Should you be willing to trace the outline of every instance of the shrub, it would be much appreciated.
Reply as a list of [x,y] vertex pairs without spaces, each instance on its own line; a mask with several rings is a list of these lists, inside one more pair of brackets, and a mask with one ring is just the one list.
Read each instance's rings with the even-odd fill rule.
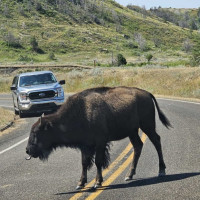
[[48,56],[49,59],[51,60],[55,60],[56,58],[55,59],[55,54],[52,52],[50,52]]
[[138,45],[140,49],[140,50],[145,51],[147,48],[147,44],[145,39],[142,35],[141,33],[136,33],[138,32],[134,33],[134,37],[135,41]]
[[146,58],[149,63],[150,61],[153,57],[153,55],[152,54],[148,54],[147,53]]
[[122,54],[118,54],[117,57],[117,64],[118,66],[122,65],[126,65],[127,63],[126,59],[125,58]]
[[16,48],[21,48],[22,47],[19,41],[19,38],[16,38],[11,32],[7,32],[9,33],[4,37],[4,41],[6,42],[7,46],[13,47]]
[[187,52],[191,51],[191,50],[193,46],[193,45],[189,39],[186,39],[184,42],[182,47],[183,51]]
[[37,52],[38,48],[38,43],[34,35],[32,38],[31,36],[30,43],[31,45],[33,50]]
[[40,54],[43,54],[45,52],[43,50],[39,48],[38,43],[34,35],[32,38],[31,36],[30,43],[33,51],[34,51]]
[[193,47],[191,59],[190,62],[191,60],[191,65],[196,66],[200,65],[200,44],[199,39],[200,39],[199,37],[197,41],[196,39],[196,43],[194,47]]
[[20,61],[26,61],[27,62],[32,61],[32,59],[26,55],[20,55],[18,59]]

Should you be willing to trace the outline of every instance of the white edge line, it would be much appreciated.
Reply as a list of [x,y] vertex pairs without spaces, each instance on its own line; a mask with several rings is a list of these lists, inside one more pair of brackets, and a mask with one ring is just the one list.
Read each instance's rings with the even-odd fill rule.
[[[0,152],[0,155],[18,146],[24,142],[28,140],[29,137],[26,137],[26,138],[11,146],[4,150]],[[170,101],[174,101],[179,102],[188,103],[200,105],[200,103],[187,101],[178,100],[172,99],[159,98],[155,98],[157,99]]]
[[171,101],[180,102],[184,103],[188,103],[193,104],[200,105],[200,103],[196,102],[189,101],[179,100],[174,99],[160,98],[155,98],[157,99]]
[[15,108],[12,106],[0,105],[0,107],[5,108]]
[[26,137],[26,138],[11,146],[0,152],[0,155],[18,146],[24,142],[27,141],[29,137]]

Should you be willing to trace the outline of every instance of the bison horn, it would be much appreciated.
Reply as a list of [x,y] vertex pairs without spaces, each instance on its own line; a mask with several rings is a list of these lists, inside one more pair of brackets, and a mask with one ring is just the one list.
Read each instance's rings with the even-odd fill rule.
[[30,160],[32,157],[30,155],[29,157],[25,158],[26,160]]

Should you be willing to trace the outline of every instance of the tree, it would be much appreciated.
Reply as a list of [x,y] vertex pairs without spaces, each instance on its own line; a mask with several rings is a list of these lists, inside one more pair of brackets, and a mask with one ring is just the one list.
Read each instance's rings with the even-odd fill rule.
[[22,47],[20,43],[19,38],[16,38],[11,32],[7,32],[9,33],[5,36],[4,37],[4,41],[6,42],[7,46],[13,47],[16,48],[21,48]]
[[56,58],[55,59],[55,54],[52,52],[50,52],[48,56],[49,59],[51,60],[55,60]]
[[152,40],[153,40],[155,47],[160,47],[161,45],[161,40],[155,35]]
[[7,3],[4,7],[3,14],[5,17],[10,17],[10,11],[8,6]]
[[194,45],[192,49],[191,55],[191,59],[190,62],[191,60],[191,65],[194,66],[199,66],[200,64],[200,36],[198,36],[194,42]]
[[135,41],[138,45],[141,50],[144,51],[145,50],[147,46],[146,45],[146,41],[143,37],[142,34],[138,33],[135,33],[134,36]]
[[197,24],[196,23],[194,19],[191,19],[190,22],[190,28],[193,30],[198,30]]
[[147,53],[146,58],[148,61],[149,63],[150,61],[153,57],[153,55],[152,54],[148,54]]
[[125,58],[122,54],[118,54],[117,57],[117,64],[118,66],[122,65],[126,65],[127,63],[126,59]]
[[34,35],[32,38],[31,36],[30,43],[31,45],[33,50],[37,52],[39,48],[38,45],[38,43]]
[[197,14],[198,20],[200,23],[200,8],[199,6]]
[[182,46],[183,50],[184,51],[188,53],[190,50],[191,52],[192,46],[193,48],[193,45],[189,39],[187,38],[183,43],[183,48]]

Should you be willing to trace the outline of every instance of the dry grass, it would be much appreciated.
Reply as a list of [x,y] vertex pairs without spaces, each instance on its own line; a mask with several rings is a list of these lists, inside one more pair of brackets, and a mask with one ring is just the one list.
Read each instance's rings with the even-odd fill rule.
[[14,112],[9,110],[7,110],[3,108],[0,107],[0,116],[4,116],[0,118],[0,128],[6,125],[14,119]]
[[[39,69],[42,70],[50,70],[54,72],[58,80],[65,79],[66,83],[64,87],[65,92],[77,92],[89,88],[103,86],[121,86],[119,85],[137,87],[147,90],[153,94],[178,97],[189,98],[195,98],[200,99],[200,68],[198,67],[190,68],[192,67],[164,68],[154,66],[154,68],[150,67],[151,68],[145,67],[147,68],[120,67],[106,68],[80,69],[73,69],[73,70],[65,68],[51,68]],[[14,75],[21,73],[25,70],[20,69],[10,74],[2,75],[0,79],[0,93],[5,92],[10,92],[9,88]]]
[[66,80],[65,91],[68,92],[77,92],[87,88],[103,86],[118,86],[120,85],[138,87],[149,91],[154,94],[178,97],[193,98],[200,98],[200,68],[170,68],[160,69],[124,68],[96,68],[92,70],[84,70],[80,71],[76,70],[66,73],[56,73],[58,78]]
[[4,75],[0,74],[0,93],[8,92],[10,89],[11,84],[12,80],[13,77],[7,76],[9,75],[2,74]]

